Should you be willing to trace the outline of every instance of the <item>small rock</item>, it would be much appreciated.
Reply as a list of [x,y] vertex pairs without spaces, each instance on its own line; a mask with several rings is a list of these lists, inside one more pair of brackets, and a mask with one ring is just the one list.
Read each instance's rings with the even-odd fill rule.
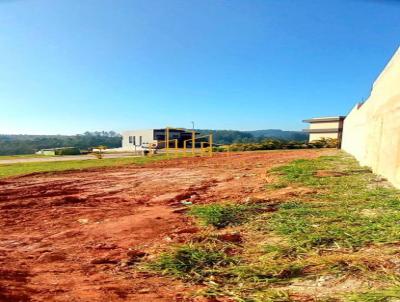
[[89,221],[89,219],[85,219],[87,218],[83,219],[78,219],[78,222],[81,224],[87,224]]

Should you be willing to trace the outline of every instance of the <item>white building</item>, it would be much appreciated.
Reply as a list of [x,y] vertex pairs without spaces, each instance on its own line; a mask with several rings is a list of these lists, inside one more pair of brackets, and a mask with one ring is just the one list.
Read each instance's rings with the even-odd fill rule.
[[[147,129],[145,130],[138,130],[126,131],[122,133],[123,138],[122,141],[122,151],[142,151],[148,149],[149,145],[154,145],[160,148],[165,148],[166,133],[166,129]],[[183,141],[188,139],[188,146],[191,146],[190,141],[192,137],[192,131],[183,130],[179,129],[169,129],[169,133],[170,147],[174,147],[174,143],[171,141],[177,140],[179,148],[183,147]]]

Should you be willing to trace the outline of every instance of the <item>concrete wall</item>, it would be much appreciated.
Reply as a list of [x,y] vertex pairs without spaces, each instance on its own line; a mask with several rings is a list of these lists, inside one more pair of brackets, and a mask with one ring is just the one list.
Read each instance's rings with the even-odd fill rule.
[[400,48],[375,82],[369,99],[362,105],[355,106],[345,120],[344,124],[342,148],[346,151],[355,156],[361,164],[371,167],[375,173],[379,174],[385,177],[396,186],[400,188]]
[[[152,129],[146,129],[148,130],[143,130],[127,131],[122,133],[123,138],[122,141],[122,149],[125,151],[139,151],[144,150],[143,145],[144,144],[155,143],[158,141],[154,140],[154,130]],[[129,141],[129,137],[135,137],[134,142],[130,143]],[[140,140],[140,136],[141,138],[141,143]]]
[[338,139],[338,133],[310,133],[309,136],[309,142],[316,141],[314,140],[319,140],[323,138],[327,138]]
[[324,138],[326,139],[330,138],[331,139],[338,139],[340,144],[342,133],[343,126],[343,122],[344,116],[338,116],[334,117],[324,117],[308,119],[303,121],[309,123],[309,128],[304,131],[309,132],[309,142],[312,142],[316,140],[320,140]]
[[340,123],[339,121],[336,121],[332,122],[324,122],[310,123],[309,129],[311,130],[322,129],[339,129],[339,125]]

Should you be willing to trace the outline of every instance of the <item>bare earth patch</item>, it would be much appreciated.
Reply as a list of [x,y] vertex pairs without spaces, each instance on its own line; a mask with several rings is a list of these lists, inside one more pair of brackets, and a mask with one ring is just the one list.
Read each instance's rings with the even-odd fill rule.
[[[37,174],[24,177],[3,179],[0,184],[0,301],[162,301],[191,301],[184,297],[197,288],[174,280],[136,271],[134,265],[137,257],[151,257],[154,252],[166,245],[182,241],[195,230],[193,221],[184,214],[185,206],[182,201],[198,204],[209,203],[226,200],[241,201],[250,196],[257,196],[264,192],[266,170],[274,166],[285,164],[295,159],[318,157],[326,151],[317,150],[298,150],[252,153],[237,153],[227,157],[224,153],[211,158],[193,158],[164,161],[141,166],[130,166],[48,174]],[[281,194],[308,194],[303,191],[287,189]]]

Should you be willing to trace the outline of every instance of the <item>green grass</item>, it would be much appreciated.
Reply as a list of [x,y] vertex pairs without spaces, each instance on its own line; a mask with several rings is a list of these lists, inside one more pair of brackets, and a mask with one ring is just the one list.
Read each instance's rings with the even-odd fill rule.
[[280,175],[280,183],[298,183],[309,186],[321,186],[330,181],[323,178],[318,178],[313,175],[319,170],[326,170],[335,169],[335,164],[337,164],[337,157],[331,156],[323,156],[316,159],[308,160],[309,159],[294,160],[290,165],[282,166],[272,169],[271,173],[278,175]]
[[153,270],[159,271],[166,275],[171,275],[185,280],[189,280],[193,282],[198,282],[203,281],[207,278],[218,272],[218,268],[227,266],[236,263],[236,260],[225,253],[223,249],[218,248],[218,246],[214,244],[190,244],[186,245],[181,245],[172,251],[166,252],[160,255],[157,260],[149,264],[149,267]]
[[[294,200],[282,204],[279,209],[267,222],[267,228],[277,234],[282,235],[288,238],[292,246],[304,250],[322,247],[338,247],[358,249],[369,244],[396,242],[400,240],[400,195],[398,190],[381,186],[372,173],[363,171],[352,158],[346,157],[341,158],[327,157],[322,157],[317,160],[296,161],[291,165],[274,170],[281,173],[283,178],[298,184],[320,188],[322,192],[303,200]],[[315,177],[316,170],[333,170],[344,173],[339,177]]]
[[400,297],[400,288],[398,287],[393,287],[393,288],[374,290],[369,291],[360,293],[351,294],[346,297],[346,301],[351,302],[395,302],[399,301]]
[[[339,155],[307,160],[297,160],[287,165],[273,169],[269,173],[274,175],[275,183],[266,185],[266,193],[275,191],[285,187],[309,187],[314,189],[308,195],[289,195],[271,210],[271,202],[245,203],[223,203],[193,206],[188,214],[198,219],[199,224],[206,227],[201,241],[195,236],[192,243],[178,247],[170,253],[164,254],[158,260],[158,271],[188,281],[199,280],[206,285],[202,295],[214,297],[223,296],[242,302],[291,301],[310,301],[315,298],[305,293],[296,293],[296,289],[287,289],[294,282],[308,284],[322,276],[333,278],[332,287],[349,278],[363,280],[363,286],[326,294],[314,301],[385,302],[398,301],[400,294],[397,286],[400,280],[399,250],[400,236],[400,191],[389,186],[367,168],[360,167],[352,157],[339,152]],[[243,235],[244,241],[236,245],[220,242],[210,250],[203,248],[205,242],[212,241],[226,227]],[[235,250],[235,260],[228,263],[224,261],[227,251]]]
[[189,214],[199,219],[200,222],[204,225],[208,225],[212,226],[216,228],[223,228],[229,226],[233,226],[242,224],[247,221],[253,216],[263,210],[263,204],[254,204],[248,203],[244,204],[226,203],[221,204],[212,204],[195,206],[191,207]]
[[20,163],[10,164],[0,164],[0,178],[23,175],[32,173],[43,172],[53,172],[73,170],[80,170],[92,168],[119,166],[134,164],[144,164],[156,161],[167,159],[168,157],[164,155],[158,155],[151,157],[133,157],[119,158],[101,159],[79,160],[63,161],[41,162]]

